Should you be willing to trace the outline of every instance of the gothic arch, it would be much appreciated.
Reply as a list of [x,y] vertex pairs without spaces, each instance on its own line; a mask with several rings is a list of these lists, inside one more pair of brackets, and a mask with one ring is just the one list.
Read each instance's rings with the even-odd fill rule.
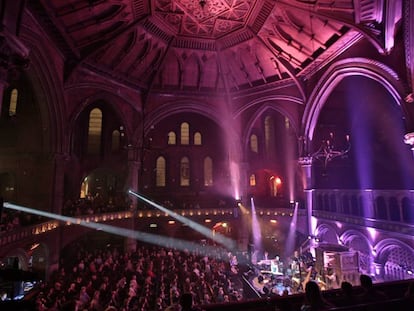
[[342,234],[340,238],[340,242],[347,247],[352,250],[359,252],[359,265],[361,272],[366,273],[370,273],[373,259],[373,248],[369,240],[362,232],[355,230],[348,230]]
[[411,257],[414,258],[414,249],[409,245],[399,240],[393,238],[390,238],[382,240],[375,245],[376,254],[377,254],[376,258],[377,262],[383,263],[387,260],[389,252],[393,249],[396,248],[400,248],[406,251],[411,254]]
[[375,261],[381,268],[381,274],[385,280],[395,280],[404,279],[407,277],[411,277],[414,267],[414,249],[405,243],[399,240],[393,238],[389,238],[381,241],[377,244],[375,249],[377,254]]
[[64,103],[64,96],[55,63],[51,62],[48,56],[48,52],[45,48],[46,44],[40,46],[39,42],[45,41],[42,37],[32,31],[32,27],[26,22],[21,26],[22,32],[21,37],[31,50],[30,57],[30,65],[27,71],[27,76],[30,82],[34,87],[34,95],[37,100],[37,105],[41,106],[39,110],[42,122],[42,126],[47,134],[46,139],[49,142],[44,145],[49,148],[48,152],[55,152],[59,153],[67,151],[69,144],[67,144],[68,138],[64,130],[66,126],[65,117],[65,105],[60,105],[57,103]]
[[[247,150],[249,143],[249,137],[253,126],[257,121],[260,117],[268,111],[275,111],[288,118],[291,123],[293,127],[293,131],[298,135],[298,130],[299,126],[298,126],[296,117],[288,110],[283,108],[278,105],[272,105],[272,101],[283,99],[284,100],[289,99],[287,100],[292,100],[292,98],[276,97],[272,97],[270,98],[262,98],[254,102],[254,104],[246,105],[252,107],[259,104],[264,103],[260,107],[252,116],[246,123],[244,132],[242,134],[243,150]],[[238,111],[235,118],[239,117],[242,111]]]
[[337,233],[334,227],[330,225],[326,224],[321,224],[316,228],[315,232],[315,236],[319,238],[319,239],[322,243],[337,244],[339,243],[339,238]]
[[119,109],[117,109],[116,103],[120,100],[129,106],[132,106],[122,98],[115,96],[109,91],[105,91],[98,93],[98,88],[94,95],[89,97],[83,98],[77,108],[70,117],[68,122],[69,126],[68,125],[70,136],[70,142],[75,138],[73,136],[75,127],[80,115],[91,105],[93,105],[99,102],[102,102],[113,110],[117,117],[126,128],[126,137],[130,143],[136,139],[133,135],[133,130],[125,114]]
[[401,104],[404,92],[403,87],[397,74],[389,67],[377,61],[364,58],[351,58],[336,62],[326,71],[314,89],[311,95],[302,120],[302,124],[305,136],[310,143],[313,138],[314,131],[318,120],[319,115],[329,96],[337,85],[345,78],[351,76],[363,76],[376,81],[382,85],[391,95],[397,104],[401,107],[404,116],[409,116],[404,110],[404,106]]

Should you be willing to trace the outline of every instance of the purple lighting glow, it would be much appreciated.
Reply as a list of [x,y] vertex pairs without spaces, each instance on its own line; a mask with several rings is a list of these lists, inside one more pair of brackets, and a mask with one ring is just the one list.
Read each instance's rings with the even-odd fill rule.
[[295,202],[294,205],[294,209],[291,222],[290,225],[285,247],[285,258],[287,258],[294,252],[295,242],[297,223],[298,203],[299,202]]
[[255,250],[261,250],[262,248],[262,240],[260,224],[259,223],[257,217],[255,206],[253,198],[251,198],[252,219],[252,227],[253,241]]

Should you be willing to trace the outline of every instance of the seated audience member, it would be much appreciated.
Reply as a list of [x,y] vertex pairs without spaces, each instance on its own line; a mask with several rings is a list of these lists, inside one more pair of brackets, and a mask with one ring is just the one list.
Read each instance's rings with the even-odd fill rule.
[[306,283],[305,290],[305,301],[300,310],[303,311],[323,311],[328,310],[334,306],[323,298],[319,287],[317,283],[313,281],[310,281]]
[[407,289],[405,293],[404,294],[404,299],[405,309],[403,310],[414,310],[414,281],[411,281],[409,284]]
[[183,293],[181,297],[180,296],[180,301],[181,311],[197,311],[200,309],[193,308],[193,297],[191,293]]
[[375,302],[383,300],[385,300],[388,298],[386,294],[381,291],[374,288],[372,280],[370,276],[361,273],[360,278],[360,283],[362,292],[359,296],[358,294],[359,302],[362,303],[366,303]]
[[338,299],[336,299],[335,304],[339,307],[346,306],[350,306],[358,303],[358,302],[353,292],[353,287],[351,283],[345,281],[341,283],[341,288],[340,295]]

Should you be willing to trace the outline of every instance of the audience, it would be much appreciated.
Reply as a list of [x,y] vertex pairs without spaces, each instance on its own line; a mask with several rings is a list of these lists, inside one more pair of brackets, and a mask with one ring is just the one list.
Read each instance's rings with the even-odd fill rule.
[[183,293],[180,298],[180,301],[181,311],[195,311],[199,309],[193,308],[193,293]]
[[372,278],[369,276],[361,273],[360,278],[360,283],[362,291],[360,295],[358,295],[358,300],[365,303],[376,302],[383,300],[385,300],[388,298],[386,294],[376,289],[373,285]]
[[356,304],[358,301],[354,294],[353,289],[353,285],[350,283],[345,281],[341,283],[341,290],[340,295],[339,297],[335,299],[335,303],[338,307],[349,306]]
[[224,302],[234,302],[243,298],[242,293],[241,277],[231,272],[227,253],[218,250],[212,257],[201,256],[197,250],[192,252],[145,245],[138,245],[136,250],[124,252],[116,248],[88,251],[84,247],[75,246],[79,250],[72,261],[69,255],[62,259],[62,267],[51,276],[49,283],[43,285],[42,291],[37,300],[37,310],[47,311],[66,308],[75,304],[77,310],[90,310],[103,311],[109,307],[113,307],[117,310],[171,310],[197,310],[196,307],[205,304]]
[[323,298],[319,287],[317,283],[313,281],[310,281],[306,283],[305,288],[305,301],[300,310],[303,311],[323,311],[328,310],[334,306]]

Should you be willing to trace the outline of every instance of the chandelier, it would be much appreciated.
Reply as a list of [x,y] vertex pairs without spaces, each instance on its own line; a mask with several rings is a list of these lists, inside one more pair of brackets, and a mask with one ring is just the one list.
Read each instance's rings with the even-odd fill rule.
[[345,136],[346,140],[346,148],[342,150],[336,150],[334,144],[334,133],[330,131],[329,135],[329,139],[325,140],[322,140],[322,141],[321,145],[317,151],[310,155],[311,160],[318,160],[322,161],[324,165],[324,169],[326,170],[328,163],[334,159],[339,157],[343,157],[349,152],[351,147],[350,142],[350,136],[348,135]]

